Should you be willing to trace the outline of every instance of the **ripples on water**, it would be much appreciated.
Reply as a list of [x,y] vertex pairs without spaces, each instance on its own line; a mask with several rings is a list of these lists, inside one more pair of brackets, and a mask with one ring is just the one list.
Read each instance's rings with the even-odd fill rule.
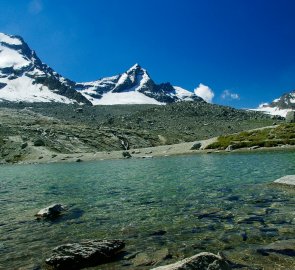
[[[295,269],[294,262],[287,256],[280,257],[272,256],[264,257],[256,253],[256,247],[278,240],[295,238],[294,192],[269,185],[273,180],[288,174],[295,174],[295,152],[279,152],[251,154],[205,155],[169,157],[144,160],[116,160],[93,162],[32,165],[0,166],[0,269],[32,269],[44,266],[44,260],[50,255],[52,248],[63,243],[95,238],[122,239],[126,241],[126,251],[130,253],[145,252],[150,256],[167,247],[173,258],[164,264],[204,251],[218,252],[223,251],[231,260],[256,266],[264,265],[271,270],[275,261],[280,269]],[[38,222],[33,218],[37,211],[55,202],[59,202],[69,206],[68,213],[54,222]],[[121,261],[101,266],[98,269],[134,269],[132,262]],[[151,266],[141,266],[135,269],[151,269]],[[156,234],[160,231],[165,231],[160,235]]]

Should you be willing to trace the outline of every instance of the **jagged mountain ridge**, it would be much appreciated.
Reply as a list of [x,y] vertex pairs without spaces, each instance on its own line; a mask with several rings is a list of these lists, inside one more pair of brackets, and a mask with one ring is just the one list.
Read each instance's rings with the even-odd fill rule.
[[116,76],[105,78],[96,81],[85,83],[77,83],[62,76],[41,61],[33,50],[31,50],[24,40],[19,36],[7,35],[0,32],[0,101],[5,101],[16,102],[20,101],[31,102],[50,102],[71,103],[76,102],[92,105],[131,104],[162,104],[171,103],[179,101],[204,101],[193,93],[179,87],[173,86],[169,83],[156,84],[151,78],[145,69],[142,68],[137,64],[124,73]]
[[83,96],[74,89],[75,83],[63,77],[41,61],[33,50],[31,50],[24,40],[19,36],[12,36],[0,33],[0,100],[11,101],[42,102],[52,102],[71,103],[75,102],[89,104],[91,103]]
[[102,104],[100,105],[123,104],[160,104],[171,103],[181,101],[203,101],[202,99],[193,93],[179,87],[173,86],[169,83],[165,83],[157,84],[152,80],[147,71],[137,64],[136,64],[129,69],[129,70],[122,74],[111,77],[103,78],[96,81],[85,83],[77,83],[75,89],[79,91],[95,105]]
[[280,97],[274,100],[270,103],[261,104],[257,110],[262,111],[268,113],[272,115],[279,115],[285,117],[287,113],[288,112],[294,110],[295,110],[295,90],[292,91],[284,94]]

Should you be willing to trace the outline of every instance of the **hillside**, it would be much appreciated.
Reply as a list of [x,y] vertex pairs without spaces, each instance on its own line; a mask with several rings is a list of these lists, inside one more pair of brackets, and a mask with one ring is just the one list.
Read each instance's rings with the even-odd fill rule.
[[79,153],[130,149],[170,144],[193,141],[270,125],[274,122],[272,118],[258,112],[248,112],[227,107],[197,102],[182,102],[163,106],[150,105],[86,106],[80,107],[76,104],[69,105],[54,103],[35,103],[31,104],[0,103],[0,114],[1,124],[0,128],[1,160],[8,162],[16,162],[26,160],[26,156],[44,151],[49,151],[54,155],[61,153]]

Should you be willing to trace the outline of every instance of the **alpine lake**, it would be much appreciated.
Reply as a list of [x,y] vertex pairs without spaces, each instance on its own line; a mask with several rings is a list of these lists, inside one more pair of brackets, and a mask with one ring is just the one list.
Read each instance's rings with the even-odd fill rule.
[[[271,184],[274,180],[283,176],[295,174],[295,151],[273,151],[265,152],[218,154],[207,154],[141,159],[110,160],[74,163],[61,163],[18,165],[0,165],[0,269],[47,269],[45,261],[51,254],[53,248],[61,244],[77,242],[87,239],[123,239],[126,244],[123,255],[114,262],[90,268],[107,270],[122,269],[151,269],[157,266],[168,264],[204,251],[216,253],[221,251],[226,258],[238,264],[251,266],[249,269],[279,269],[290,270],[295,269],[295,258],[291,256],[275,254],[264,256],[257,252],[260,247],[279,240],[295,239],[295,190]],[[66,213],[53,221],[44,220],[38,221],[34,216],[38,211],[53,203],[61,203],[68,206]]]

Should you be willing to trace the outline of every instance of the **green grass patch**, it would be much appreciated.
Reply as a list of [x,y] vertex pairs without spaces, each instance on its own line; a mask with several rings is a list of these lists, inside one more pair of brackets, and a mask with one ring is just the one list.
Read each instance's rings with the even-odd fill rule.
[[231,144],[233,149],[246,148],[254,146],[265,147],[273,147],[281,145],[287,145],[285,144],[295,145],[295,124],[293,123],[291,124],[282,124],[275,128],[267,128],[262,130],[246,131],[235,134],[220,136],[217,141],[207,146],[207,149],[218,149],[222,150],[226,149]]

